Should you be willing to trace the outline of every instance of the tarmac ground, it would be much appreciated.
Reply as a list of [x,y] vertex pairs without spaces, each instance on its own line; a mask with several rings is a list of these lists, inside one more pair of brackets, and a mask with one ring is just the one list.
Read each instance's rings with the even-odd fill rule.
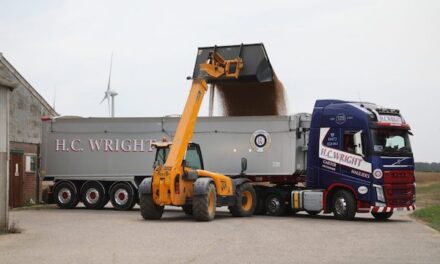
[[139,209],[121,212],[106,208],[102,210],[89,210],[82,208],[67,210],[58,209],[54,205],[37,209],[25,210],[14,210],[10,212],[10,222],[15,222],[23,231],[18,234],[8,234],[0,235],[0,264],[13,263],[145,263],[370,263],[439,263],[440,255],[440,233],[410,218],[407,213],[394,214],[389,221],[377,222],[368,214],[358,214],[354,221],[336,221],[329,215],[310,216],[302,213],[286,217],[255,216],[247,218],[231,217],[226,208],[219,208],[215,220],[211,222],[195,222],[191,216],[187,216],[178,208],[173,207],[167,208],[161,220],[155,221],[144,221],[140,215]]

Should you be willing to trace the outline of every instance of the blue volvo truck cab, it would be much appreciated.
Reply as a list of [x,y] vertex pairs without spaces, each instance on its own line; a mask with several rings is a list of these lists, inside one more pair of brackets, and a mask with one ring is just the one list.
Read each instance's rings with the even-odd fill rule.
[[405,121],[398,110],[380,107],[374,104],[342,101],[338,100],[318,100],[315,104],[312,116],[308,145],[307,162],[306,189],[292,191],[292,208],[299,210],[305,210],[313,214],[322,210],[326,213],[333,213],[337,219],[352,220],[357,212],[362,213],[371,212],[376,219],[387,219],[397,210],[415,210],[415,190],[414,161],[409,138],[411,134],[410,127]]

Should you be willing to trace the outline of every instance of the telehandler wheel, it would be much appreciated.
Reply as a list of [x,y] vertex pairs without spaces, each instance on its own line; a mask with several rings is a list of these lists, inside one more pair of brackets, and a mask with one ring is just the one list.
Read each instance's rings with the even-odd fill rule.
[[212,184],[209,184],[207,193],[202,195],[197,195],[193,196],[193,202],[192,209],[194,218],[198,221],[210,221],[214,219],[216,211],[217,200],[216,194],[216,190],[214,184],[210,183]]
[[250,183],[243,183],[243,184],[237,187],[236,190],[236,194],[235,205],[229,207],[229,209],[232,215],[238,217],[246,217],[251,216],[254,212],[257,200],[257,197],[255,191],[253,187]]
[[381,220],[386,220],[390,218],[393,214],[393,212],[376,212],[378,213],[373,212],[371,213],[375,219],[380,221]]
[[161,218],[164,210],[164,206],[159,206],[155,204],[151,195],[152,194],[142,194],[140,197],[139,203],[140,207],[140,211],[142,216],[145,220],[156,220]]
[[193,206],[191,205],[183,205],[182,208],[185,214],[188,215],[193,215]]
[[332,207],[335,218],[341,220],[353,220],[355,216],[357,210],[357,206],[356,201],[353,195],[353,194],[346,190],[338,190],[333,196],[332,203]]

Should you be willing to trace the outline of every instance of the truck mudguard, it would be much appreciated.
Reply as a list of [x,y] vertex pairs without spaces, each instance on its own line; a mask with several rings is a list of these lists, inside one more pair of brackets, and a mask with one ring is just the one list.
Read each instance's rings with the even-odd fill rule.
[[146,194],[151,194],[152,190],[152,178],[150,177],[148,177],[144,179],[143,180],[140,184],[138,190],[139,195]]
[[207,193],[208,191],[209,184],[214,181],[210,178],[199,178],[194,182],[193,187],[193,196],[198,195],[202,195]]

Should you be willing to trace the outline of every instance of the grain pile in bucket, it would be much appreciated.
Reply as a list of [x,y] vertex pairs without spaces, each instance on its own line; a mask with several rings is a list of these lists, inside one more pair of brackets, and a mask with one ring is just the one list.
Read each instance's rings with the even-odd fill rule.
[[286,115],[286,108],[285,91],[283,85],[274,74],[274,80],[269,82],[262,83],[254,82],[227,82],[215,84],[215,89],[217,90],[220,97],[220,106],[224,116],[253,116],[276,115]]

